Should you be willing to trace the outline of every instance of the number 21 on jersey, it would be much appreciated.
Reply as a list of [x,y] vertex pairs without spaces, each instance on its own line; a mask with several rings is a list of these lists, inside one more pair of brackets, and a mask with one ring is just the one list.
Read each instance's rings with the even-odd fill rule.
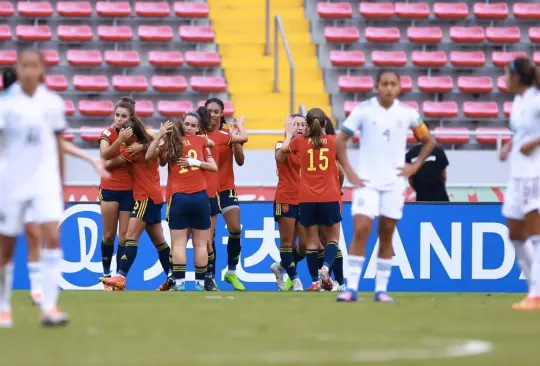
[[[329,161],[328,156],[324,155],[330,150],[327,148],[320,148],[317,153],[316,149],[310,148],[312,149],[308,149],[309,159],[309,166],[306,171],[315,171],[318,169],[324,171],[328,169]],[[316,166],[314,161],[316,156],[318,156],[318,163]]]
[[[197,159],[198,157],[197,152],[194,150],[192,149],[187,152],[187,157],[190,158]],[[187,168],[181,168],[179,171],[180,175],[181,174],[187,173],[189,169],[194,170],[199,170],[199,168],[197,167],[189,167]]]

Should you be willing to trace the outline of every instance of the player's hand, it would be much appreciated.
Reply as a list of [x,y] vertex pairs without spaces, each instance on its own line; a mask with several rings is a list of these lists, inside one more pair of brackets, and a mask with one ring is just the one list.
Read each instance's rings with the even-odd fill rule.
[[286,136],[291,137],[295,136],[296,135],[298,130],[298,126],[294,123],[293,119],[290,115],[285,122],[284,125]]
[[182,168],[186,168],[190,167],[188,162],[186,158],[180,158],[178,161],[179,166]]
[[169,121],[165,122],[167,123],[161,125],[159,130],[158,132],[158,136],[161,137],[162,137],[171,132],[172,132],[174,124],[173,122]]
[[143,151],[144,149],[144,145],[140,143],[136,142],[126,148],[126,152],[127,152],[132,156],[133,156]]
[[246,116],[236,117],[235,120],[234,125],[238,127],[238,126],[243,128],[244,122],[247,118]]
[[367,182],[366,180],[362,179],[353,171],[350,172],[345,174],[349,182],[356,188],[364,187]]
[[129,138],[133,136],[133,131],[131,127],[130,128],[122,129],[119,134],[118,140],[120,140],[120,142],[126,142]]
[[406,165],[401,168],[399,168],[399,171],[398,176],[402,176],[408,178],[413,175],[419,170],[420,166],[420,165],[416,163],[412,163],[412,164],[407,163]]
[[102,178],[109,178],[112,176],[111,175],[107,170],[105,167],[105,162],[101,159],[98,158],[93,160],[92,164],[95,170],[100,176]]
[[538,145],[536,142],[537,141],[531,141],[531,142],[523,144],[520,149],[520,152],[525,155],[527,156],[531,154],[535,149]]
[[512,141],[505,143],[502,147],[499,153],[499,158],[501,161],[505,161],[509,155],[511,151],[512,145]]

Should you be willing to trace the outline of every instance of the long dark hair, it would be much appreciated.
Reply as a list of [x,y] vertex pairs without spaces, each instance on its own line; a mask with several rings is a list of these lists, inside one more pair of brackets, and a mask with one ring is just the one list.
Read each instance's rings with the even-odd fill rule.
[[[215,103],[220,106],[222,112],[223,112],[225,107],[224,103],[221,99],[217,98],[210,98],[205,102],[204,107],[208,107],[209,104],[214,103]],[[220,131],[226,123],[224,116],[222,116],[219,127]]]
[[518,75],[521,84],[528,87],[535,85],[538,88],[540,88],[540,68],[536,67],[528,58],[516,58],[507,65],[512,75]]
[[194,112],[189,112],[184,116],[191,116],[197,119],[199,123],[200,132],[202,133],[206,133],[210,132],[212,128],[211,121],[211,116],[207,109],[205,107],[201,106]]
[[322,148],[323,144],[321,137],[323,128],[325,128],[326,122],[328,118],[322,110],[318,108],[314,108],[309,110],[306,116],[306,122],[308,127],[308,131],[306,136],[311,138],[314,146],[317,148]]
[[135,116],[135,106],[136,102],[131,98],[126,96],[122,96],[117,102],[115,106],[115,111],[119,108],[123,108],[128,110],[130,114],[130,118],[134,116]]
[[153,138],[147,131],[145,126],[141,119],[136,116],[132,116],[129,120],[124,123],[122,129],[132,128],[134,134],[137,138],[138,142],[142,144],[147,144],[151,142]]
[[183,127],[184,117],[178,119],[171,120],[173,123],[173,127],[171,133],[167,135],[168,139],[166,143],[167,161],[168,163],[173,164],[177,162],[183,155],[183,149],[184,145],[183,142],[185,134]]

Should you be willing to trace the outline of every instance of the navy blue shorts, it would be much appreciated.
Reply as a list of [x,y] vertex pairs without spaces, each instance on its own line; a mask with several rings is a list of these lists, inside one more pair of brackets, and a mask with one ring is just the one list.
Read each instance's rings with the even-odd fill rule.
[[284,203],[277,203],[275,200],[273,205],[274,209],[274,218],[275,222],[278,222],[281,217],[293,218],[294,219],[298,220],[299,216],[299,206],[297,205],[288,204]]
[[218,193],[218,202],[221,213],[223,213],[227,211],[232,207],[239,207],[239,204],[237,194],[235,189],[231,190],[229,190],[223,191]]
[[209,197],[210,209],[210,216],[212,217],[216,216],[220,213],[220,209],[217,196],[216,197],[210,198]]
[[299,220],[302,226],[309,227],[314,225],[331,226],[342,221],[342,217],[340,207],[340,203],[336,201],[337,202],[327,202],[305,203],[300,203],[299,208]]
[[172,230],[181,230],[188,229],[205,230],[209,229],[211,225],[210,218],[210,205],[208,196],[205,190],[204,191],[188,194],[182,193],[174,193],[172,197],[169,212],[169,228]]
[[149,198],[146,199],[141,201],[135,201],[131,216],[139,219],[148,224],[156,224],[161,223],[161,217],[162,203],[156,204]]
[[124,190],[118,191],[114,190],[100,189],[98,200],[100,201],[107,202],[115,202],[119,203],[119,211],[126,211],[131,212],[134,206],[134,202],[132,190]]

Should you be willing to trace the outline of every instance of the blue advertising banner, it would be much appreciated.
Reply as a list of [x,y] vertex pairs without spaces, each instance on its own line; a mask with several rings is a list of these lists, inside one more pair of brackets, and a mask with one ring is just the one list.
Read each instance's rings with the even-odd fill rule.
[[[441,292],[525,292],[526,285],[515,262],[514,250],[507,238],[508,231],[500,212],[500,204],[407,204],[394,236],[394,265],[389,291]],[[102,272],[100,246],[102,227],[99,205],[91,203],[80,203],[67,205],[61,228],[62,242],[64,254],[62,289],[98,290],[103,288],[98,279]],[[272,202],[242,202],[241,207],[241,221],[243,225],[241,260],[236,272],[248,290],[277,290],[274,277],[268,267],[275,261],[279,261],[279,233],[273,219]],[[127,279],[128,290],[154,290],[166,279],[160,266],[155,248],[145,233],[140,240],[138,256]],[[216,233],[218,284],[221,290],[230,290],[231,286],[221,280],[227,269],[227,242],[228,234],[223,217],[219,216]],[[361,290],[373,291],[376,264],[377,236],[372,232],[369,243],[367,260],[360,286]],[[27,289],[29,285],[26,264],[26,250],[25,239],[21,236],[16,254],[15,289]],[[350,204],[345,203],[340,244],[347,264],[346,248],[352,236],[352,219],[350,213]],[[193,248],[188,243],[188,281],[194,281]],[[309,276],[305,261],[298,264],[299,274],[306,288],[310,284]],[[165,237],[170,244],[170,237],[163,210],[163,225]]]

